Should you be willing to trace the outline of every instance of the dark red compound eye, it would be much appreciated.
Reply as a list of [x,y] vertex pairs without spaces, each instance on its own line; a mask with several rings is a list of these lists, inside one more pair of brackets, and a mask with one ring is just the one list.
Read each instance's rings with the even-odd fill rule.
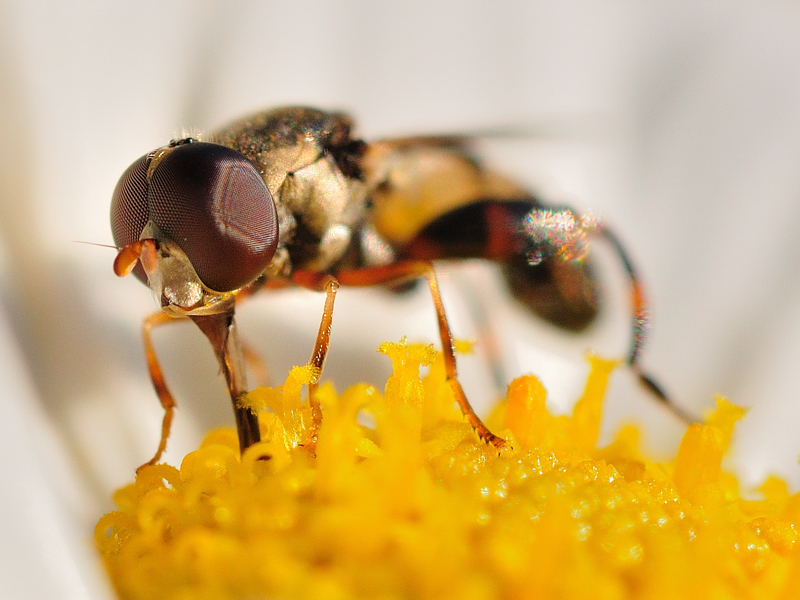
[[[145,155],[132,164],[122,175],[113,193],[111,205],[111,221],[112,233],[115,245],[121,248],[139,240],[141,233],[149,219],[147,197],[147,185],[148,155]],[[147,285],[148,279],[141,265],[138,261],[133,271],[136,277]]]
[[143,157],[127,170],[117,187],[112,204],[112,223],[116,244],[121,245],[135,241],[148,221],[152,220],[162,232],[185,252],[203,283],[210,289],[222,292],[233,291],[251,282],[263,272],[273,257],[278,239],[277,215],[272,197],[254,165],[240,153],[220,145],[196,142],[179,145],[169,151],[157,166],[147,186],[145,177],[146,203],[142,203],[140,173],[147,170],[147,158]]

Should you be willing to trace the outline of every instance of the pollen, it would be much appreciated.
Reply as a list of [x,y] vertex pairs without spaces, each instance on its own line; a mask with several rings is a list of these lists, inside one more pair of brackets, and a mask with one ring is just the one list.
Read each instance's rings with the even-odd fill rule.
[[243,400],[259,412],[262,440],[240,456],[235,430],[217,429],[176,468],[162,463],[141,469],[134,482],[114,493],[117,510],[102,517],[95,528],[95,541],[120,599],[380,599],[423,598],[471,600],[546,598],[574,599],[795,598],[800,588],[800,554],[796,544],[800,512],[800,495],[791,495],[782,481],[770,477],[759,490],[760,500],[742,498],[736,478],[720,467],[735,425],[744,412],[721,398],[705,423],[689,426],[673,461],[654,462],[641,454],[638,429],[626,425],[608,446],[597,446],[605,387],[616,363],[593,357],[585,390],[570,416],[552,416],[545,407],[546,391],[533,375],[516,379],[486,424],[509,442],[501,453],[483,444],[463,419],[445,379],[442,357],[432,347],[401,342],[379,348],[392,362],[393,372],[382,391],[361,383],[339,394],[326,382],[317,391],[323,414],[315,444],[304,443],[314,422],[302,389],[320,376],[306,367],[293,370],[282,387],[256,389]]

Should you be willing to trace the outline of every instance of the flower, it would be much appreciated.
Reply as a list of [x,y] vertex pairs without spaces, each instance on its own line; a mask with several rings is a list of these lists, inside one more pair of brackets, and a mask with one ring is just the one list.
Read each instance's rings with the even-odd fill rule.
[[[232,429],[216,430],[177,468],[162,464],[142,468],[135,481],[114,494],[119,509],[99,519],[95,539],[120,599],[351,598],[500,598],[785,598],[793,591],[800,568],[800,554],[794,551],[800,519],[800,495],[790,496],[784,483],[772,477],[761,487],[762,501],[743,499],[734,476],[720,469],[734,426],[745,412],[721,399],[704,424],[691,424],[673,461],[656,463],[642,456],[635,427],[624,428],[610,445],[597,448],[607,378],[617,363],[590,356],[591,370],[584,393],[569,416],[552,416],[545,406],[545,389],[533,375],[516,379],[488,422],[506,438],[510,448],[500,452],[482,443],[457,411],[440,356],[430,347],[402,342],[380,346],[394,365],[383,394],[363,383],[338,394],[329,383],[318,392],[324,413],[315,446],[303,445],[313,421],[299,388],[317,375],[298,367],[281,388],[251,391],[244,403],[261,409],[262,440],[239,457],[237,437]],[[420,379],[420,368],[430,364],[430,372]]]

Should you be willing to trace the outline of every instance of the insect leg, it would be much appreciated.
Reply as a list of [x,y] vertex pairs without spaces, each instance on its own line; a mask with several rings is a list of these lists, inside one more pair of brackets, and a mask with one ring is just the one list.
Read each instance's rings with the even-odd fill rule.
[[424,277],[428,284],[436,310],[437,320],[443,351],[447,381],[451,388],[464,416],[482,440],[498,449],[502,448],[507,443],[503,439],[493,434],[483,423],[471,406],[458,380],[453,339],[445,313],[440,294],[437,280],[432,263],[428,261],[406,261],[383,266],[341,272],[338,277],[342,285],[355,286],[369,286],[390,283],[398,283],[418,277]]
[[257,415],[249,409],[240,406],[238,400],[247,390],[246,374],[243,356],[234,319],[234,310],[207,315],[189,315],[210,341],[217,357],[224,375],[233,404],[241,452],[260,440],[260,434]]
[[139,468],[140,469],[146,465],[154,465],[159,461],[166,448],[167,440],[169,436],[176,406],[174,399],[167,385],[152,341],[151,328],[168,323],[176,322],[176,320],[163,312],[158,312],[150,315],[143,321],[142,333],[148,369],[154,387],[165,413],[163,418],[161,436],[158,448],[153,458]]
[[[314,349],[308,365],[313,367],[321,374],[329,346],[335,297],[339,287],[339,283],[336,278],[331,275],[307,271],[296,271],[292,277],[293,281],[304,288],[326,292],[326,299]],[[320,405],[316,397],[316,392],[318,388],[318,377],[314,382],[308,385],[309,401],[312,413],[312,431],[308,445],[313,446],[316,442],[317,432],[322,421],[322,415]]]
[[[250,369],[256,380],[259,385],[270,385],[272,381],[271,374],[267,364],[257,350],[252,347],[246,340],[240,338],[239,342],[243,358],[246,364]],[[259,279],[254,282],[236,291],[236,302],[237,306],[259,291],[266,288],[268,282],[261,279]]]
[[244,340],[240,340],[240,342],[243,358],[245,362],[254,376],[258,385],[270,385],[272,380],[270,371],[262,356],[248,343]]
[[500,342],[487,312],[485,298],[482,299],[474,281],[460,273],[454,273],[454,281],[459,288],[463,299],[467,302],[467,307],[477,328],[477,343],[485,352],[497,393],[502,396],[509,380],[504,368]]
[[631,344],[626,362],[636,375],[641,383],[657,399],[664,404],[678,417],[686,423],[692,423],[698,420],[673,402],[660,385],[648,374],[643,371],[639,361],[640,354],[644,344],[649,324],[649,316],[646,299],[643,291],[641,282],[635,270],[631,261],[617,237],[607,228],[601,225],[596,229],[611,245],[620,259],[630,281],[632,298],[632,335]]

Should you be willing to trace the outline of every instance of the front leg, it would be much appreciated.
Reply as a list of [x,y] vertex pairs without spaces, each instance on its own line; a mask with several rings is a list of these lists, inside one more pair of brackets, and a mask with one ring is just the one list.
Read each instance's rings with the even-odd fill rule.
[[321,408],[316,395],[319,378],[323,369],[329,346],[335,297],[339,287],[339,283],[336,278],[331,275],[309,271],[296,271],[292,277],[293,282],[302,287],[313,290],[326,292],[326,299],[314,349],[308,365],[314,368],[318,374],[314,381],[308,385],[309,399],[312,415],[312,431],[305,445],[313,449],[316,444],[318,430],[322,420]]
[[163,312],[157,312],[146,317],[142,326],[142,334],[145,350],[147,365],[151,380],[160,402],[165,412],[162,423],[161,437],[155,455],[146,463],[138,468],[137,471],[147,465],[154,465],[159,461],[166,448],[167,440],[169,436],[176,406],[175,400],[166,383],[152,340],[151,331],[154,327],[169,323],[177,322],[177,320]]

